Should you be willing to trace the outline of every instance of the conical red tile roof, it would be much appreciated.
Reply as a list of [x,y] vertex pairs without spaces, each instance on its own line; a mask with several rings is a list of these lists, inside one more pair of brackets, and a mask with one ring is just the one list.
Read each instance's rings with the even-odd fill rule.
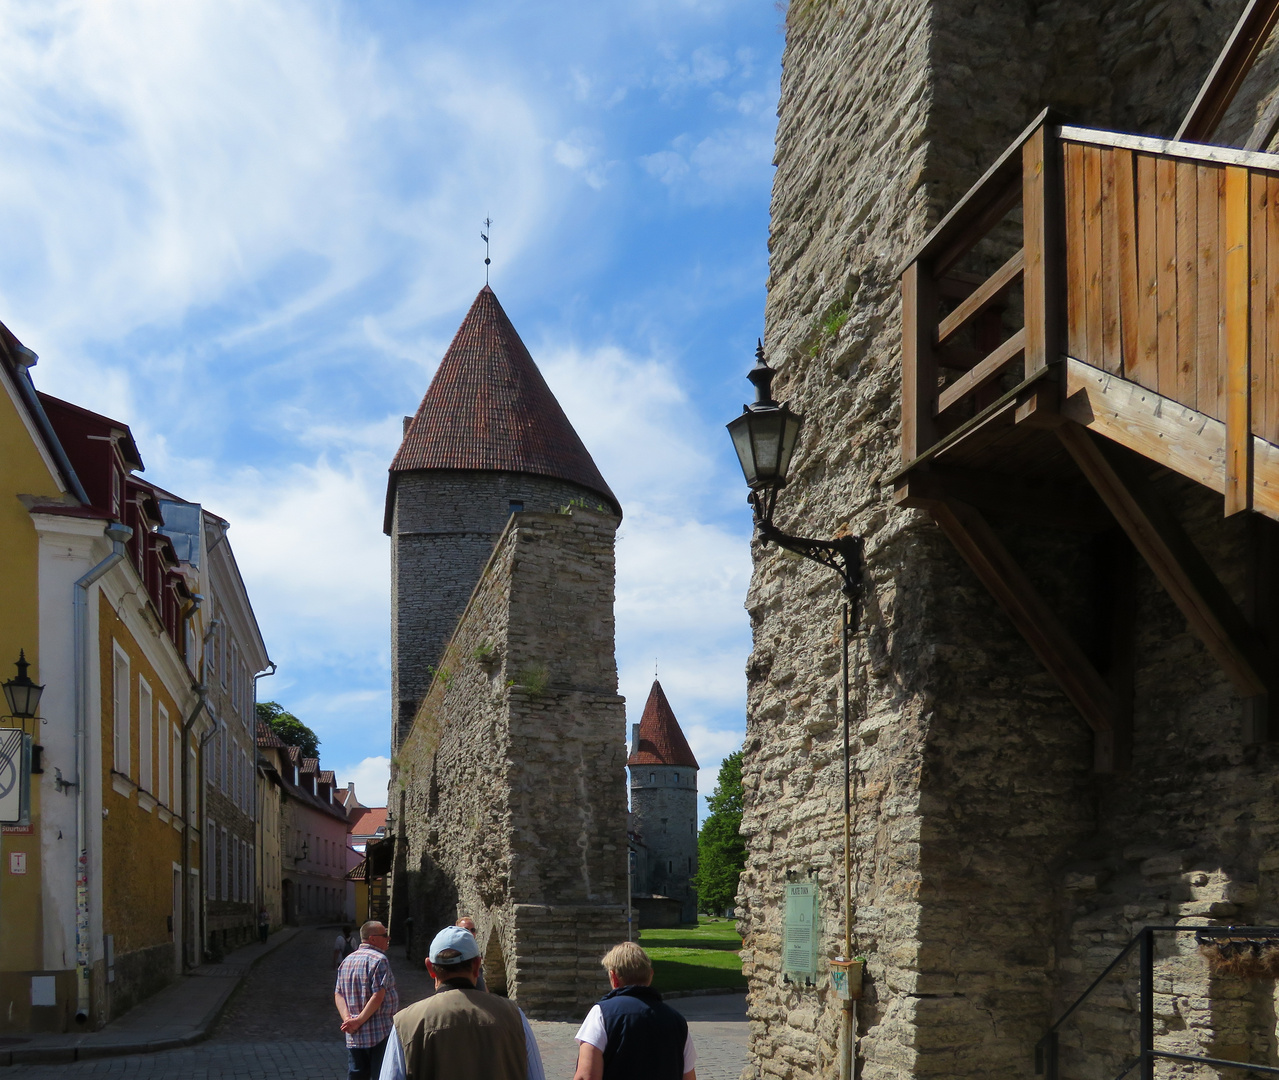
[[[543,377],[489,285],[479,293],[449,346],[391,465],[391,485],[399,472],[428,469],[521,472],[564,479],[593,491],[620,516],[620,506]],[[386,526],[389,531],[390,496]]]
[[699,769],[698,764],[670,706],[659,681],[655,679],[641,719],[637,744],[627,761],[628,766],[654,764],[684,766]]

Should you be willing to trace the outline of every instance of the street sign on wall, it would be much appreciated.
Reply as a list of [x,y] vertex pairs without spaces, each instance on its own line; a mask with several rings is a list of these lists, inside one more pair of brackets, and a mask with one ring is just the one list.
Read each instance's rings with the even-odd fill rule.
[[817,882],[813,880],[787,883],[784,929],[783,956],[783,971],[789,974],[807,977],[815,977],[817,969],[817,952],[820,935],[817,923]]
[[21,729],[0,728],[0,824],[26,824],[28,819],[29,801],[29,740]]

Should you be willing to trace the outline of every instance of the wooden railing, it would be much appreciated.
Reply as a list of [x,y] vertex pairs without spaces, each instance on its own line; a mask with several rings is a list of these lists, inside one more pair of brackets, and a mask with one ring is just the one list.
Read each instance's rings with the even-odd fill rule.
[[1225,425],[1225,498],[1227,515],[1253,506],[1253,437],[1279,444],[1279,264],[1279,160],[1269,155],[1065,127],[1061,129],[1065,177],[1065,217],[1069,356],[1146,388]]
[[[1014,144],[929,236],[903,273],[902,470],[962,437],[1013,393],[1043,378],[1051,362],[1069,358],[1076,366],[1055,382],[1068,395],[1093,371],[1110,374],[1182,407],[1175,431],[1150,430],[1119,438],[1130,448],[1163,461],[1158,445],[1176,439],[1181,457],[1164,463],[1223,493],[1227,515],[1254,507],[1279,518],[1279,156],[1057,125],[1046,112]],[[1003,241],[1020,205],[1022,248],[984,279],[956,273],[955,264],[1003,223]],[[1022,287],[1022,326],[1006,303]]]
[[[1003,396],[1010,378],[1019,383],[1038,378],[1058,353],[1060,236],[1059,157],[1054,151],[1055,125],[1046,110],[987,172],[930,235],[903,271],[902,465],[927,453],[941,438],[952,437]],[[1020,207],[1022,246],[985,278],[955,271],[956,265]],[[1009,295],[1021,289],[1022,325],[1006,317]],[[953,309],[943,315],[942,306],[946,300],[957,300]],[[967,330],[972,344],[960,341]]]

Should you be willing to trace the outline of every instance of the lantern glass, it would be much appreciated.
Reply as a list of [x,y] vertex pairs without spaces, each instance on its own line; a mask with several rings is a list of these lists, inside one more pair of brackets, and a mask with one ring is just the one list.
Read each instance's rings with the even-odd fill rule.
[[31,719],[35,716],[44,687],[33,682],[27,674],[28,663],[22,652],[16,665],[18,669],[18,676],[7,681],[2,684],[10,715],[16,718]]
[[797,441],[801,420],[785,405],[767,408],[749,408],[727,425],[747,483],[753,489],[784,486],[789,467]]

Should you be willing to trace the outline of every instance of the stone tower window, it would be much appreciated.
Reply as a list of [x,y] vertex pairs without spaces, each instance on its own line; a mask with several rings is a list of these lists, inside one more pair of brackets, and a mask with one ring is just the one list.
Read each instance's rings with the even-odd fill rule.
[[509,513],[516,513],[524,511],[524,502],[519,500],[510,500],[508,506]]
[[679,773],[677,772],[675,773],[674,774],[674,781],[677,785],[679,782]]
[[655,783],[655,773],[650,773],[649,782],[651,783]]

